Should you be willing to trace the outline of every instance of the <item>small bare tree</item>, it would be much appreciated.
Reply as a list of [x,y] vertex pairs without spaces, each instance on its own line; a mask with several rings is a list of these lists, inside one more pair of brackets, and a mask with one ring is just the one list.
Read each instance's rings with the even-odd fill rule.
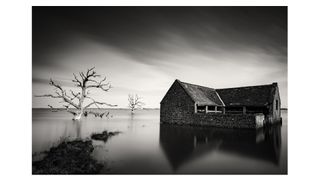
[[[104,92],[108,92],[111,88],[111,84],[108,82],[106,82],[106,76],[100,80],[101,75],[99,75],[95,72],[93,68],[89,69],[85,72],[79,72],[78,76],[73,73],[74,78],[72,81],[79,90],[77,93],[69,89],[69,93],[58,84],[51,79],[50,80],[49,85],[55,88],[55,94],[49,94],[39,95],[35,97],[45,97],[61,99],[63,101],[59,102],[64,104],[62,110],[65,110],[70,113],[74,115],[73,120],[80,120],[83,114],[86,116],[89,113],[95,114],[96,112],[86,111],[89,107],[96,106],[99,110],[103,106],[117,106],[97,101],[92,98],[88,96],[90,89],[99,89]],[[53,110],[51,111],[57,111],[62,109],[60,108],[54,108],[50,105],[47,105]],[[102,113],[99,116],[103,115],[107,113]],[[90,100],[86,104],[85,100],[86,101]],[[72,109],[68,108],[71,107]]]
[[131,110],[132,115],[133,114],[135,109],[140,108],[145,104],[141,101],[142,98],[137,95],[129,94],[128,96],[128,100],[129,104],[128,105]]

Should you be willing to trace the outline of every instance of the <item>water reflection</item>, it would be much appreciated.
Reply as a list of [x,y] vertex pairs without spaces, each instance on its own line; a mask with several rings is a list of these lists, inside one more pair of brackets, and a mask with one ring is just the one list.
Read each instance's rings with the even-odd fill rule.
[[[204,155],[214,152],[214,151],[219,152],[227,153],[266,162],[279,166],[281,145],[281,126],[278,125],[259,130],[229,129],[206,127],[175,126],[171,125],[161,124],[160,129],[160,144],[163,151],[172,167],[173,171],[177,171],[181,166],[191,161],[198,159]],[[243,165],[245,166],[245,161]]]
[[94,141],[95,149],[93,153],[93,157],[100,161],[105,162],[110,169],[100,173],[126,174],[127,173],[139,174],[143,173],[164,174],[172,173],[185,174],[213,174],[242,173],[253,174],[251,173],[280,174],[287,173],[287,116],[286,112],[282,112],[283,118],[283,127],[278,126],[258,131],[207,128],[195,127],[167,126],[159,124],[159,110],[145,110],[137,111],[132,117],[129,111],[123,110],[112,110],[113,118],[106,120],[98,118],[85,118],[81,121],[71,121],[68,113],[59,112],[53,113],[49,110],[38,110],[33,110],[32,133],[32,152],[37,153],[42,152],[57,144],[62,138],[90,138],[92,133],[100,133],[106,130],[110,132],[121,131],[121,135],[111,138],[107,143]]

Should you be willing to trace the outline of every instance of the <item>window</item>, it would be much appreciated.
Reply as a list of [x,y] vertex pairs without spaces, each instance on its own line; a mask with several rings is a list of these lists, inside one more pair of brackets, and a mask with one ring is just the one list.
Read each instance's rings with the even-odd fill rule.
[[208,111],[215,111],[215,106],[208,106]]
[[208,106],[208,113],[222,113],[223,108],[222,107],[212,106]]
[[205,106],[197,106],[197,112],[200,113],[205,113],[205,108],[206,110]]

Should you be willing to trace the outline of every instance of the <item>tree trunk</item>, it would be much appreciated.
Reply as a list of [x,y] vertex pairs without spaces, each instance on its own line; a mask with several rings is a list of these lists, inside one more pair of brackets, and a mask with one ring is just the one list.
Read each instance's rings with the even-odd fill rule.
[[82,88],[82,92],[81,96],[79,100],[79,106],[80,108],[78,112],[74,117],[73,120],[78,120],[79,122],[84,112],[84,106],[83,108],[84,104],[83,106],[84,99],[86,95],[86,88],[84,85]]
[[81,118],[83,114],[84,110],[82,109],[81,108],[77,114],[76,113],[73,119],[74,120],[80,121]]

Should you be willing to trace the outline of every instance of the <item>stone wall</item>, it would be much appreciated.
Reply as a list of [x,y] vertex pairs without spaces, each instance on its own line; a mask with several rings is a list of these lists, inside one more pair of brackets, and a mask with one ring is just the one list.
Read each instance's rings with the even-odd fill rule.
[[191,116],[179,119],[173,119],[170,121],[160,121],[163,123],[179,124],[182,125],[184,124],[189,125],[206,126],[210,126],[228,128],[248,128],[250,129],[257,128],[256,119],[256,115],[252,114],[244,114],[246,115],[240,114],[213,114],[209,113],[205,114],[199,113],[194,113]]
[[194,103],[190,97],[181,86],[176,80],[170,88],[161,102],[160,109],[160,119],[161,123],[188,125],[207,126],[223,127],[232,128],[257,128],[256,119],[256,115],[252,114],[224,114],[206,113],[208,114],[202,113],[195,113],[194,107]]
[[190,97],[181,86],[177,81],[175,81],[168,91],[167,93],[161,102],[160,109],[160,120],[161,122],[174,123],[186,118],[190,120],[190,118],[194,112],[194,103]]
[[[281,102],[280,98],[279,89],[277,85],[278,84],[274,84],[273,95],[274,93],[273,103],[270,107],[270,114],[271,116],[269,122],[272,124],[279,123],[281,120]],[[278,101],[278,110],[276,107],[276,101]]]

